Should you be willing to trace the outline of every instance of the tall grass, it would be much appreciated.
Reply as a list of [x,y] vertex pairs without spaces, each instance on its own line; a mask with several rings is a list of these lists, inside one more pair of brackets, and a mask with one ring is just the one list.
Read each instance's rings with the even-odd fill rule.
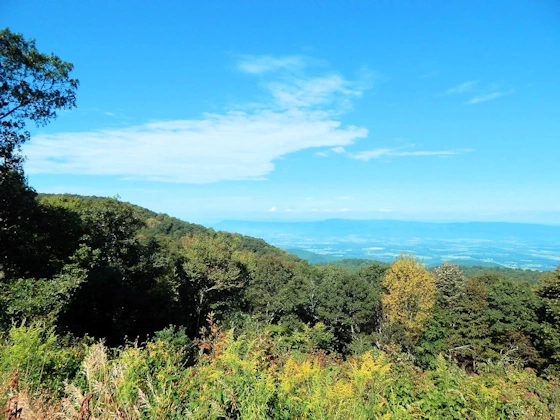
[[197,361],[193,363],[189,356],[192,350],[165,334],[143,345],[131,344],[118,349],[108,349],[102,344],[61,346],[53,331],[35,325],[14,327],[0,345],[0,399],[12,419],[215,419],[232,418],[255,419],[271,418],[286,419],[497,419],[527,418],[550,419],[560,418],[560,389],[557,383],[539,378],[534,372],[502,364],[487,365],[479,375],[469,374],[440,357],[432,371],[421,371],[399,355],[373,350],[345,359],[316,349],[304,350],[286,347],[286,339],[266,328],[254,328],[241,331],[225,330],[215,325],[196,343]]

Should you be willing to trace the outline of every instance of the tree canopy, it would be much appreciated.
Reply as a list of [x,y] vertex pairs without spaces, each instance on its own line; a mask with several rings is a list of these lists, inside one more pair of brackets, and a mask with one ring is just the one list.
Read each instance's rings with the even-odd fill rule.
[[78,80],[69,78],[74,65],[63,61],[53,54],[40,53],[36,48],[34,40],[26,40],[21,34],[13,33],[6,28],[0,31],[0,279],[27,273],[40,266],[37,259],[49,245],[43,228],[53,220],[46,215],[44,209],[37,206],[34,190],[28,186],[23,173],[21,147],[30,137],[27,127],[27,122],[32,121],[39,125],[43,125],[56,116],[58,110],[74,108],[76,101],[76,92]]
[[26,40],[21,34],[13,33],[7,28],[0,30],[0,166],[7,168],[20,169],[22,158],[20,154],[21,145],[29,139],[29,133],[26,129],[27,121],[32,121],[39,125],[44,125],[57,116],[57,111],[61,109],[70,109],[76,106],[76,92],[78,85],[78,80],[69,77],[74,65],[62,60],[54,54],[46,54],[39,52],[36,48],[34,40]]

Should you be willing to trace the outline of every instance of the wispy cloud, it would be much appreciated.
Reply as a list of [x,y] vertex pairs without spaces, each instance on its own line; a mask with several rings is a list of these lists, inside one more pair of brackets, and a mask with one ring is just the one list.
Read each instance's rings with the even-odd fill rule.
[[326,152],[317,152],[316,151],[315,156],[319,157],[324,158],[328,157],[328,153]]
[[472,149],[448,150],[438,151],[403,151],[402,148],[395,149],[383,148],[379,148],[377,149],[350,154],[350,157],[359,160],[367,161],[384,157],[400,157],[423,156],[437,156],[444,157],[475,151]]
[[500,85],[492,84],[487,85],[484,87],[479,87],[479,81],[472,80],[462,83],[445,91],[444,95],[465,94],[469,93],[472,94],[476,94],[465,104],[472,105],[497,99],[497,98],[515,93],[515,89],[511,89],[506,91],[497,91]]
[[467,81],[451,88],[447,89],[445,92],[446,95],[465,93],[470,92],[475,88],[478,83],[478,81]]
[[225,114],[207,114],[204,119],[158,122],[117,130],[109,130],[36,136],[25,149],[28,159],[26,170],[31,174],[45,173],[54,174],[115,175],[126,178],[168,182],[195,183],[207,183],[225,180],[261,179],[274,169],[273,161],[286,154],[309,148],[352,144],[357,139],[367,136],[367,129],[350,126],[345,128],[322,111],[312,111],[289,110],[284,112],[263,111],[251,114],[236,112]]
[[[324,62],[304,56],[289,56],[283,57],[261,56],[254,56],[244,55],[238,65],[238,69],[247,73],[262,75],[261,84],[271,94],[276,106],[284,108],[302,108],[322,106],[332,106],[335,102],[338,106],[348,105],[348,101],[359,96],[382,77],[366,68],[359,69],[357,80],[349,80],[336,72],[324,72]],[[268,73],[272,73],[275,78],[270,78]],[[318,67],[320,72],[316,73]]]
[[297,78],[287,81],[272,82],[267,84],[267,88],[269,89],[277,104],[285,108],[302,107],[308,107],[333,103],[332,102],[336,99],[351,97],[357,97],[362,94],[362,90],[355,88],[353,83],[336,74],[329,75],[307,79],[301,79]]
[[337,147],[331,148],[332,151],[338,154],[341,154],[346,152],[344,148],[345,147],[339,146]]
[[276,57],[268,55],[260,56],[246,55],[242,55],[237,65],[237,68],[245,72],[255,74],[262,74],[267,72],[280,70],[297,71],[301,70],[306,66],[310,59],[304,56],[292,56]]
[[501,91],[493,92],[488,94],[480,95],[474,97],[466,103],[472,105],[497,99],[497,98],[515,93],[515,89],[511,89],[508,91]]
[[28,157],[26,169],[29,174],[59,174],[110,175],[128,179],[201,184],[226,180],[263,180],[274,168],[274,161],[287,154],[310,148],[326,147],[335,148],[351,145],[358,139],[367,137],[368,129],[352,126],[343,126],[336,116],[344,109],[346,102],[360,95],[365,88],[363,83],[350,81],[337,74],[319,75],[315,77],[301,76],[286,73],[287,69],[304,66],[302,57],[254,57],[244,56],[238,67],[251,74],[262,74],[274,69],[281,73],[273,79],[266,79],[263,85],[269,93],[269,100],[248,112],[232,111],[220,114],[206,114],[199,119],[154,122],[120,129],[42,135],[34,137],[25,150]]

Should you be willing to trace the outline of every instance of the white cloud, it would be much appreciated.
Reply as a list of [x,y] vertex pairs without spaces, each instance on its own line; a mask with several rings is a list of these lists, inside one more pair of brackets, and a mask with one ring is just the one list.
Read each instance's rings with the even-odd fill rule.
[[350,155],[352,158],[361,160],[368,161],[371,159],[374,159],[379,158],[383,156],[390,155],[393,150],[394,149],[387,149],[380,148],[368,151],[364,151],[356,153]]
[[263,56],[241,55],[238,64],[238,68],[245,72],[253,74],[260,74],[272,71],[285,70],[292,71],[301,70],[306,67],[309,60],[309,58],[302,56],[293,56],[275,57],[268,55]]
[[472,149],[448,150],[440,151],[402,151],[402,148],[397,149],[380,148],[372,150],[355,153],[350,155],[351,158],[366,161],[383,157],[397,157],[420,156],[438,156],[442,157],[460,154],[475,151]]
[[280,106],[286,108],[294,108],[309,107],[330,104],[335,100],[350,96],[361,96],[362,90],[353,87],[353,83],[335,74],[330,75],[308,79],[302,79],[296,78],[286,81],[275,81],[267,84],[266,86],[270,91],[276,102]]
[[[366,69],[360,69],[358,80],[348,80],[338,74],[334,73],[308,75],[312,68],[324,63],[306,56],[289,56],[281,57],[244,55],[237,67],[250,74],[258,74],[263,76],[262,85],[272,96],[275,106],[286,109],[293,108],[302,108],[322,106],[329,104],[332,111],[332,104],[337,102],[339,106],[348,106],[349,99],[359,97],[365,90],[369,89],[380,76]],[[265,74],[274,72],[275,80],[264,78]]]
[[487,85],[486,88],[482,89],[478,87],[479,81],[467,81],[449,89],[445,91],[446,95],[456,94],[473,93],[478,93],[485,90],[492,93],[482,93],[478,94],[468,101],[465,103],[471,105],[493,100],[503,96],[508,95],[515,93],[515,89],[511,89],[507,91],[491,91],[498,89],[499,85],[494,83]]
[[[329,147],[337,149],[351,144],[358,139],[367,137],[367,129],[353,126],[343,126],[336,117],[347,100],[360,95],[365,85],[348,81],[339,75],[309,77],[288,75],[263,83],[272,98],[267,102],[262,103],[251,112],[233,111],[221,114],[206,114],[200,119],[161,121],[126,128],[35,136],[24,150],[28,157],[26,171],[30,174],[110,175],[128,179],[199,184],[228,180],[261,180],[274,169],[274,161],[287,154],[310,148]],[[286,57],[282,58],[245,56],[238,66],[249,73],[262,73],[275,69],[281,71],[303,65],[304,59],[300,57]]]
[[272,207],[269,211],[270,212],[276,212],[277,210],[277,208],[276,207]]
[[341,154],[346,152],[344,148],[344,147],[339,146],[337,147],[331,148],[332,151],[336,153]]
[[503,92],[495,92],[488,94],[476,96],[467,102],[467,104],[472,105],[484,102],[493,100],[503,96],[509,95],[514,93],[515,91],[516,90],[512,89],[511,90]]
[[317,152],[316,151],[315,156],[320,157],[328,157],[328,153],[326,152]]
[[449,95],[450,94],[457,94],[469,92],[473,90],[476,85],[477,85],[478,81],[467,81],[456,86],[448,89],[449,90],[446,90],[445,94]]

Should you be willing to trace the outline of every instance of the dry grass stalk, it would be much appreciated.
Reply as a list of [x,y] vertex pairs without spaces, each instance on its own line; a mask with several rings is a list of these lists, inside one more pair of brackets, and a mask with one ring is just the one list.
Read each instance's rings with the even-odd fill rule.
[[5,411],[6,413],[6,419],[8,420],[17,419],[21,418],[22,409],[24,409],[22,407],[18,407],[19,399],[17,395],[10,398],[7,403],[7,407]]
[[16,393],[18,392],[19,382],[19,373],[18,369],[16,369],[12,372],[11,376],[9,386],[12,390],[12,391]]
[[23,407],[19,406],[18,390],[19,386],[19,373],[16,368],[12,373],[10,379],[9,385],[8,387],[12,396],[8,399],[6,408],[5,410],[6,414],[6,418],[8,420],[21,418]]
[[89,405],[93,395],[91,392],[86,395],[86,396],[82,402],[80,408],[80,410],[78,414],[77,420],[89,420],[91,416],[91,413]]

